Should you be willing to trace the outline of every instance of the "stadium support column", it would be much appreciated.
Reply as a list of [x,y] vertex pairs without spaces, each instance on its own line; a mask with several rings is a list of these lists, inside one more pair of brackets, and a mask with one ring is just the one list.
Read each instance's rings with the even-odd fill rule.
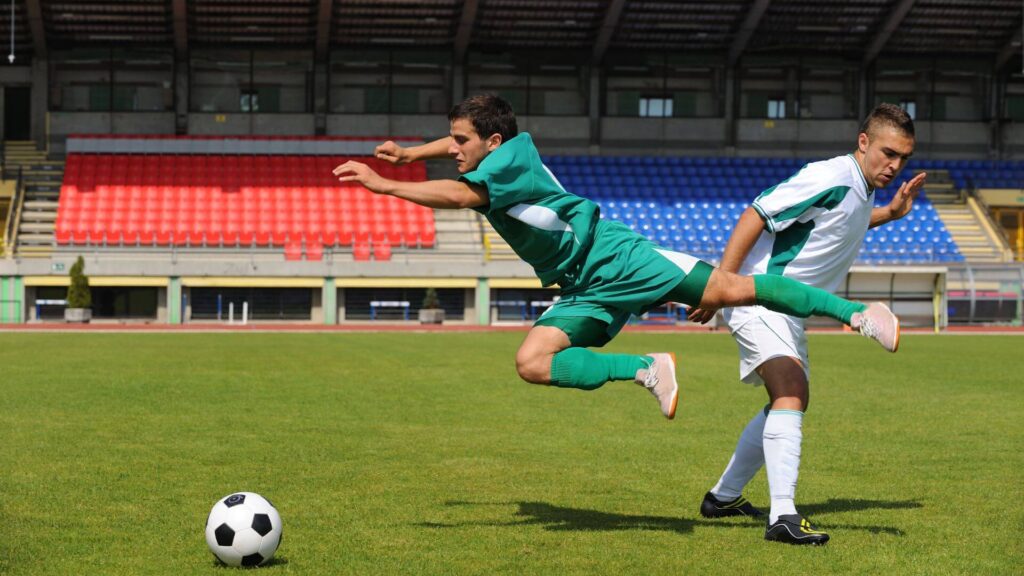
[[184,135],[188,133],[189,115],[188,107],[189,95],[189,78],[187,57],[180,58],[176,57],[174,68],[174,97],[175,119],[175,133],[179,135]]
[[318,61],[314,65],[314,128],[316,136],[322,136],[327,134],[328,91],[329,91],[328,80],[327,63]]
[[188,51],[188,36],[187,9],[185,0],[172,0],[172,24],[174,36],[175,53],[174,62],[174,90],[175,130],[176,134],[183,135],[188,133],[189,72]]
[[23,323],[25,320],[25,312],[24,308],[25,296],[24,284],[22,278],[16,277],[0,277],[0,324],[15,323]]
[[31,137],[36,143],[38,149],[49,149],[47,120],[49,96],[48,85],[49,85],[48,62],[45,58],[34,58],[31,67],[32,72],[31,97],[32,101],[30,125]]
[[601,111],[600,107],[601,99],[601,80],[604,72],[602,66],[595,64],[591,70],[589,100],[589,104],[588,108],[589,114],[590,137],[589,142],[592,153],[599,153],[601,142]]
[[736,80],[736,65],[731,65],[726,68],[725,75],[725,122],[724,120],[725,132],[724,137],[726,150],[730,154],[734,154],[737,144],[737,124],[736,120],[737,116],[738,103]]
[[182,287],[180,277],[171,277],[168,282],[167,295],[167,301],[168,311],[167,318],[169,324],[182,324]]
[[326,278],[325,279],[322,289],[322,294],[321,303],[323,314],[324,324],[331,325],[337,324],[337,289],[334,277]]
[[490,322],[490,295],[489,280],[486,278],[478,278],[476,290],[477,325],[488,325]]

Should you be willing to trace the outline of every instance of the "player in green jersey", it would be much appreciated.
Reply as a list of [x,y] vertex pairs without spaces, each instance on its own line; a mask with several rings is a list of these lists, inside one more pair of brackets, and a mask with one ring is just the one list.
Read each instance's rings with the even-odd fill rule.
[[690,255],[664,249],[620,223],[601,219],[598,204],[567,192],[543,163],[528,133],[519,133],[511,105],[494,95],[480,95],[466,99],[449,112],[450,136],[408,149],[389,141],[375,148],[376,157],[395,164],[438,158],[454,158],[460,179],[408,182],[385,179],[359,161],[348,161],[333,170],[341,182],[357,182],[374,193],[393,195],[433,209],[473,209],[483,214],[517,254],[532,267],[545,286],[558,284],[561,297],[532,327],[516,355],[517,373],[527,382],[590,390],[614,380],[633,380],[653,393],[667,419],[674,418],[678,397],[674,355],[667,353],[639,355],[595,353],[587,348],[603,346],[617,334],[632,315],[638,315],[667,302],[677,302],[707,310],[756,304],[797,317],[826,316],[845,322],[895,352],[899,334],[899,321],[884,305],[855,303],[778,275],[742,276],[720,270]]

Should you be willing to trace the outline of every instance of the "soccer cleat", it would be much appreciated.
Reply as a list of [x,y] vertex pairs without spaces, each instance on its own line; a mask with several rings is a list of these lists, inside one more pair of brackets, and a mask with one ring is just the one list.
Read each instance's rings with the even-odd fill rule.
[[899,346],[900,332],[900,325],[898,317],[884,304],[880,302],[873,302],[862,312],[854,313],[851,319],[851,327],[857,330],[863,335],[878,341],[887,351],[896,352]]
[[701,516],[708,518],[718,518],[736,516],[746,516],[754,518],[759,518],[765,515],[763,512],[754,506],[741,495],[730,501],[719,501],[710,491],[705,495],[701,504],[700,511]]
[[807,520],[798,514],[780,515],[776,523],[767,525],[764,540],[800,545],[822,545],[829,541],[829,535],[823,531],[817,529]]
[[675,355],[670,353],[653,353],[646,355],[653,359],[647,370],[642,369],[637,372],[636,382],[649,390],[659,402],[663,414],[669,419],[673,419],[676,411],[678,396],[678,386],[675,376]]

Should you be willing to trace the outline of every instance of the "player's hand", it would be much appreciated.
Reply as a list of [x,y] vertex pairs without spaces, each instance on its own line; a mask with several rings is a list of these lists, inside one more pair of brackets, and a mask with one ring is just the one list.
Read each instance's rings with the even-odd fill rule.
[[354,182],[360,184],[371,191],[377,193],[382,192],[384,187],[385,179],[378,175],[375,171],[365,164],[357,161],[350,160],[334,168],[333,173],[341,183]]
[[396,165],[404,164],[409,161],[406,149],[392,141],[388,141],[375,148],[374,155],[377,158]]
[[707,309],[699,307],[692,307],[688,309],[687,320],[694,323],[705,324],[715,317],[716,312],[717,314],[717,309]]
[[926,173],[922,172],[900,186],[889,205],[889,210],[893,220],[902,218],[910,212],[914,201],[922,189],[926,179]]

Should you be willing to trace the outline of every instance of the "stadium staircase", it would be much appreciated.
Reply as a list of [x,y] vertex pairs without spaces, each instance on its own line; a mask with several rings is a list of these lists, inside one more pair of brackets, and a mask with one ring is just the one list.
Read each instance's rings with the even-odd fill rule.
[[11,209],[15,211],[17,233],[11,241],[15,242],[14,253],[20,258],[48,258],[54,250],[54,232],[64,166],[63,162],[49,159],[46,152],[38,150],[34,141],[6,141],[4,145],[6,170],[9,175],[16,175],[21,169],[24,194],[16,206],[12,205]]
[[968,196],[958,189],[949,171],[941,169],[929,169],[925,191],[928,198],[934,206],[936,212],[967,262],[972,263],[1000,263],[1012,260],[1012,254],[1005,240],[975,198]]

